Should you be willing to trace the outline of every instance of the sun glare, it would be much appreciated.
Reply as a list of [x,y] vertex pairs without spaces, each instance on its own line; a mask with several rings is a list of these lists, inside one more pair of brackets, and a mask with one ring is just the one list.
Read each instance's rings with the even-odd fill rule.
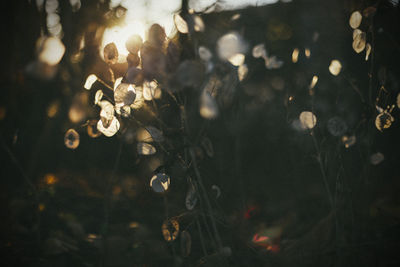
[[106,29],[103,35],[102,46],[100,50],[101,55],[103,56],[103,48],[108,44],[114,42],[117,48],[119,53],[122,58],[119,59],[119,61],[125,61],[125,56],[127,56],[128,52],[125,46],[125,43],[128,38],[133,35],[136,34],[142,37],[143,41],[145,38],[145,28],[144,24],[139,21],[132,21],[123,26],[117,26],[110,28]]

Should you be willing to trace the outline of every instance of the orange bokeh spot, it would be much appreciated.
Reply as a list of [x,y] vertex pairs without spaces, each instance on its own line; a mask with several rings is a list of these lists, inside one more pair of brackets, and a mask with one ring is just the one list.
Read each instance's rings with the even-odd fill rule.
[[46,174],[44,180],[47,185],[51,185],[55,184],[58,180],[55,176],[54,174]]

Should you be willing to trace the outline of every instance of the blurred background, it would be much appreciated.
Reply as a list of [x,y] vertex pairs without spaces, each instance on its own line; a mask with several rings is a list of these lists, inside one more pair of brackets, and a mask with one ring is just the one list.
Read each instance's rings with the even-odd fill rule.
[[[399,266],[400,218],[400,178],[397,172],[400,161],[398,150],[400,93],[400,12],[399,1],[391,0],[352,1],[338,0],[249,0],[201,1],[20,0],[4,2],[2,21],[2,68],[0,74],[1,201],[0,242],[3,266],[346,266]],[[159,24],[164,31],[149,30],[154,23]],[[107,108],[111,109],[110,126],[106,125]]]

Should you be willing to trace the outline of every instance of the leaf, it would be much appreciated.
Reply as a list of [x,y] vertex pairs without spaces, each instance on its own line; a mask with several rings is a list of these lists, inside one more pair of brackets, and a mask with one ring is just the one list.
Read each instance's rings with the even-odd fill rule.
[[80,141],[80,137],[78,133],[73,129],[69,129],[65,134],[64,139],[64,143],[67,148],[72,149],[72,150],[77,148],[79,145]]
[[103,121],[100,119],[97,124],[97,129],[106,136],[109,137],[110,137],[116,134],[118,131],[120,127],[120,124],[118,120],[114,115],[111,121],[108,126],[109,127],[105,127],[103,124]]
[[314,128],[317,122],[317,118],[316,117],[312,112],[308,111],[302,111],[299,117],[302,129],[310,129]]
[[137,151],[139,155],[151,155],[156,153],[156,148],[150,144],[142,142],[139,142],[137,145]]
[[164,173],[158,173],[152,177],[150,181],[150,186],[153,190],[154,192],[158,193],[162,193],[168,190],[170,183],[170,177]]
[[169,242],[175,240],[177,237],[179,233],[179,224],[177,220],[175,219],[171,219],[166,221],[165,221],[162,226],[162,233],[164,237],[165,240]]
[[357,29],[360,25],[362,20],[362,16],[360,12],[358,11],[354,11],[351,15],[349,21],[350,26],[354,29]]
[[185,34],[189,32],[188,26],[186,21],[178,14],[175,14],[174,17],[174,22],[176,27],[179,32]]

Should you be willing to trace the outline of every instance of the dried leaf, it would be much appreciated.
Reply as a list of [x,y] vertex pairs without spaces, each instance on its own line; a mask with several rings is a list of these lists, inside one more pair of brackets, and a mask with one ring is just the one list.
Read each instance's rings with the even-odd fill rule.
[[137,151],[139,155],[151,155],[156,153],[156,148],[150,144],[142,142],[139,142],[137,145]]
[[150,181],[150,187],[157,193],[161,193],[167,191],[169,187],[170,183],[170,177],[167,175],[163,173],[158,173],[152,177]]
[[76,149],[79,145],[80,141],[80,137],[78,133],[73,129],[69,129],[65,134],[64,139],[64,143],[67,148],[72,149]]

